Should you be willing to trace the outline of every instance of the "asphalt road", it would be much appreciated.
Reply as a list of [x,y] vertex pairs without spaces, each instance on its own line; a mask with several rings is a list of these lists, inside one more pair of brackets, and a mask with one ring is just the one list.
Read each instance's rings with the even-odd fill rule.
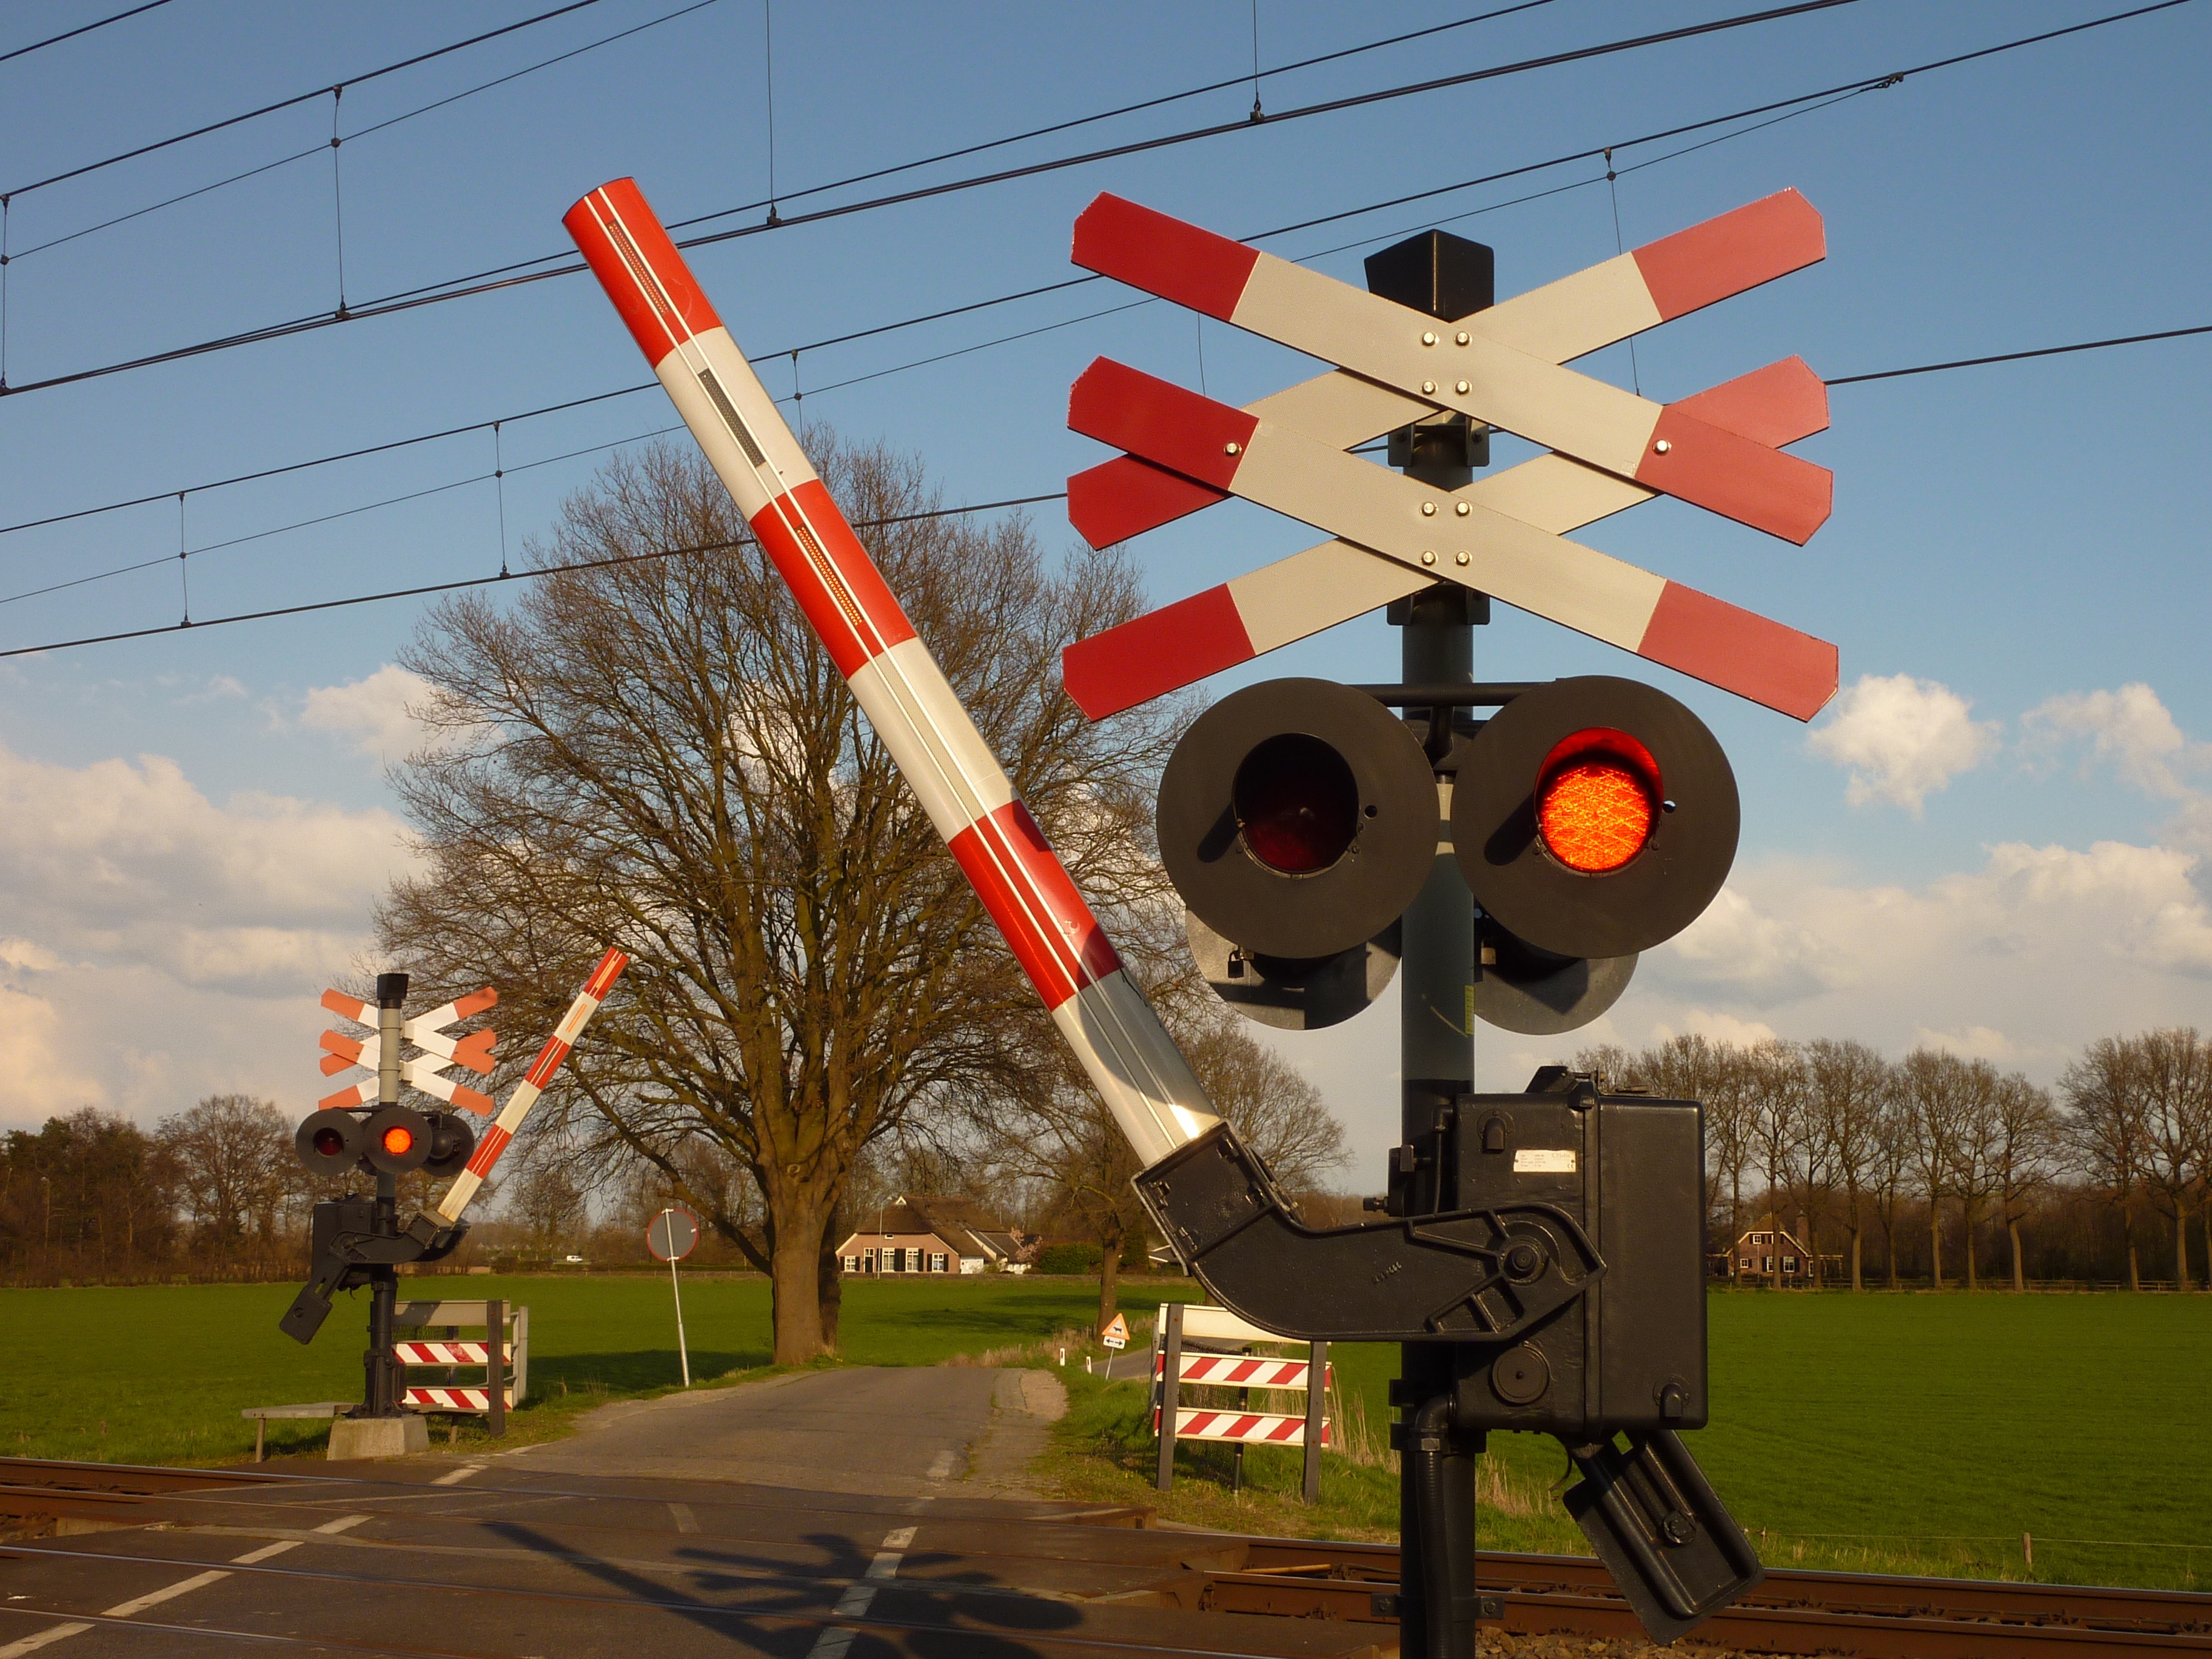
[[914,1498],[943,1494],[956,1485],[982,1495],[1019,1494],[1026,1464],[1044,1446],[1047,1426],[1066,1408],[1059,1383],[1042,1372],[946,1367],[848,1368],[788,1374],[728,1389],[695,1391],[648,1401],[617,1401],[586,1416],[572,1438],[508,1455],[532,1469],[588,1475],[740,1481],[805,1490]]

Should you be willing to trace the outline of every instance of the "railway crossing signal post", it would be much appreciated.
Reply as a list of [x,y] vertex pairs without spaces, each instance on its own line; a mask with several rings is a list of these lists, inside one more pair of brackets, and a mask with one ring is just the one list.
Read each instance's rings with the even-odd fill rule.
[[[1473,1017],[1476,977],[1474,908],[1472,895],[1449,853],[1449,777],[1437,774],[1438,848],[1425,879],[1400,922],[1401,1146],[1437,1146],[1440,1160],[1455,1143],[1453,1103],[1474,1088]],[[1423,1536],[1422,1478],[1431,1480],[1445,1559],[1468,1565],[1450,1583],[1455,1636],[1464,1627],[1464,1650],[1472,1652],[1474,1626],[1475,1477],[1485,1435],[1416,1421],[1419,1406],[1451,1389],[1452,1352],[1432,1342],[1401,1346],[1401,1648],[1408,1654],[1427,1653],[1428,1575],[1439,1565],[1413,1543]],[[1370,291],[1450,324],[1489,307],[1494,301],[1494,258],[1490,247],[1432,230],[1384,250],[1365,261]],[[1400,630],[1401,676],[1407,687],[1462,687],[1472,684],[1474,627],[1489,620],[1487,595],[1441,582],[1391,605],[1388,617]],[[1472,483],[1475,462],[1487,463],[1487,433],[1456,413],[1403,428],[1389,439],[1389,458],[1409,477],[1450,492]],[[1456,708],[1431,705],[1424,753],[1433,764],[1449,758]],[[1417,1436],[1441,1439],[1433,1464],[1415,1454]],[[1425,1209],[1441,1210],[1439,1183],[1430,1182]]]
[[[1077,220],[1075,262],[1329,362],[1333,371],[1238,410],[1103,358],[1072,389],[1069,425],[1127,453],[1070,480],[1070,520],[1100,546],[1237,495],[1322,528],[1326,544],[1068,647],[1064,684],[1084,712],[1098,719],[1383,605],[1402,605],[1404,684],[1376,696],[1316,680],[1276,680],[1223,698],[1184,734],[1160,787],[1160,849],[1208,976],[1266,993],[1241,1006],[1276,1024],[1325,1024],[1357,1012],[1406,957],[1405,1123],[1381,1218],[1315,1230],[1212,1104],[633,180],[591,191],[563,222],[1139,1157],[1136,1191],[1188,1269],[1230,1313],[1288,1339],[1405,1344],[1409,1579],[1399,1605],[1409,1653],[1456,1659],[1473,1654],[1472,1492],[1466,1460],[1492,1427],[1558,1436],[1582,1477],[1565,1500],[1650,1632],[1672,1640],[1758,1582],[1759,1563],[1676,1435],[1706,1421],[1701,1109],[1605,1091],[1598,1079],[1546,1066],[1520,1095],[1472,1091],[1472,1019],[1556,1035],[1594,1018],[1618,994],[1638,954],[1680,931],[1717,894],[1735,849],[1734,776],[1702,722],[1655,689],[1601,675],[1510,688],[1473,685],[1471,625],[1492,597],[1805,720],[1836,690],[1834,647],[1569,540],[1578,527],[1663,493],[1802,544],[1828,514],[1829,475],[1782,451],[1826,424],[1825,386],[1794,358],[1665,407],[1567,368],[1571,360],[1822,258],[1820,216],[1789,191],[1497,305],[1468,276],[1480,250],[1430,236],[1382,257],[1369,294],[1109,195]],[[1493,424],[1549,452],[1475,480],[1475,448]],[[1405,477],[1347,453],[1390,432]],[[1454,711],[1486,702],[1500,712],[1462,731]],[[1450,860],[1438,859],[1448,774]]]

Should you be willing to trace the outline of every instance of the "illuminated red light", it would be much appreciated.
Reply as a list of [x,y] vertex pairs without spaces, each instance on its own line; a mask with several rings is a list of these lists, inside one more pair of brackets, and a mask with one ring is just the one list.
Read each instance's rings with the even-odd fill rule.
[[1661,805],[1657,770],[1647,749],[1623,733],[1598,728],[1576,733],[1556,746],[1540,772],[1537,797],[1538,830],[1546,850],[1560,863],[1581,873],[1612,873],[1632,862],[1649,842]]
[[403,1125],[393,1125],[384,1130],[381,1138],[382,1149],[388,1154],[396,1158],[404,1156],[411,1151],[415,1138],[411,1130]]

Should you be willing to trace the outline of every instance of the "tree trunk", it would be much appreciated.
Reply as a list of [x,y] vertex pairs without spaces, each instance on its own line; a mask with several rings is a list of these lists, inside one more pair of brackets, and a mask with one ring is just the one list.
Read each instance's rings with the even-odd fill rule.
[[1862,1254],[1863,1237],[1861,1227],[1855,1214],[1851,1230],[1850,1256],[1851,1288],[1854,1292],[1863,1292],[1864,1289]]
[[2177,1288],[2185,1292],[2191,1288],[2186,1237],[2186,1220],[2184,1208],[2178,1200],[2175,1211],[2176,1269]]
[[2013,1288],[2015,1292],[2025,1292],[2025,1285],[2022,1243],[2018,1219],[2008,1216],[2007,1224],[2010,1243]]
[[1118,1279],[1122,1242],[1122,1229],[1117,1219],[1105,1230],[1102,1243],[1102,1260],[1097,1329],[1102,1333],[1118,1311]]
[[803,1364],[817,1358],[826,1352],[822,1316],[821,1253],[828,1218],[811,1206],[803,1206],[794,1197],[787,1212],[777,1219],[770,1261],[774,1330],[773,1360],[776,1365]]
[[1976,1256],[1976,1209],[1972,1204],[1962,1203],[1962,1229],[1964,1238],[1966,1287],[1970,1292],[1978,1291],[1978,1285]]
[[1821,1285],[1818,1245],[1812,1217],[1807,1210],[1801,1209],[1798,1217],[1800,1224],[1798,1234],[1805,1255],[1802,1264],[1805,1270],[1804,1275],[1816,1291]]
[[835,1250],[848,1231],[835,1214],[822,1231],[817,1262],[817,1303],[821,1338],[825,1352],[835,1353],[838,1349],[842,1304],[842,1267]]
[[1929,1230],[1931,1247],[1931,1280],[1933,1288],[1939,1291],[1943,1287],[1940,1249],[1940,1205],[1931,1199],[1929,1219]]

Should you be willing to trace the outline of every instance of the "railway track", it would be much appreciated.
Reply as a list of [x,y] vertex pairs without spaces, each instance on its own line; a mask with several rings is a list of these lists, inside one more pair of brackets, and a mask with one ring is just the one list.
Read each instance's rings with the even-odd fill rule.
[[[707,1650],[831,1657],[865,1634],[877,1653],[1066,1659],[1133,1654],[1379,1659],[1396,1652],[1396,1548],[1163,1529],[1143,1508],[799,1492],[734,1483],[541,1475],[512,1456],[468,1463],[329,1466],[329,1473],[166,1469],[0,1459],[0,1659],[33,1651],[82,1659],[282,1648],[473,1659],[559,1651],[568,1659],[634,1659]],[[1776,1571],[1755,1593],[1699,1627],[1692,1643],[1751,1653],[1846,1653],[1881,1659],[2138,1659],[2160,1654],[2212,1656],[2212,1595],[2160,1591]],[[1478,1564],[1489,1626],[1511,1638],[1601,1638],[1612,1654],[1643,1632],[1593,1559],[1488,1553]]]

